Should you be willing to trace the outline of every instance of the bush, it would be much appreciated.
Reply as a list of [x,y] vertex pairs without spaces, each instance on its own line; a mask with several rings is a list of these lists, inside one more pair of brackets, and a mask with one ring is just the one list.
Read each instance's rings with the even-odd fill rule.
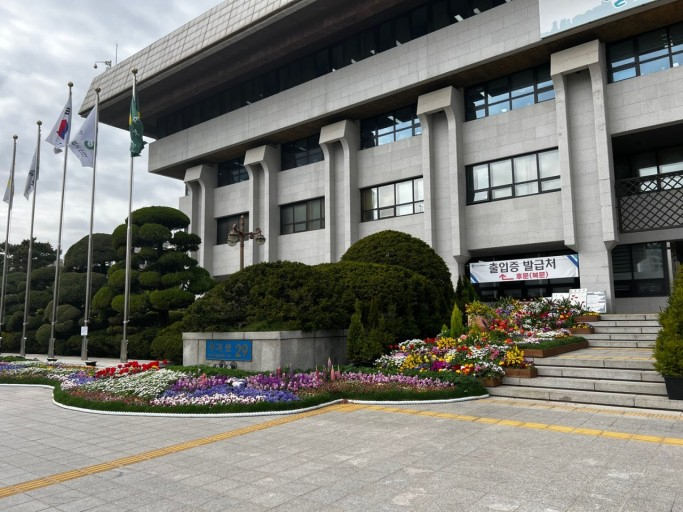
[[310,266],[292,262],[275,262],[253,265],[231,276],[189,307],[184,320],[185,331],[286,330],[347,329],[357,300],[368,309],[371,300],[375,298],[380,316],[384,316],[386,328],[393,340],[433,335],[449,312],[448,307],[435,285],[422,276],[406,269],[395,266],[348,262]]
[[362,307],[360,301],[356,301],[354,314],[351,316],[351,320],[347,336],[347,346],[346,351],[347,359],[350,363],[359,364],[362,362],[362,348],[366,342],[365,331],[362,322]]
[[167,311],[173,309],[181,309],[186,307],[193,303],[195,297],[191,292],[185,291],[179,288],[168,288],[168,289],[152,291],[149,295],[149,301],[152,307],[159,311]]
[[167,360],[178,364],[182,364],[183,355],[182,332],[182,322],[178,321],[159,331],[151,344],[150,350],[153,357],[160,360]]
[[669,377],[683,377],[683,266],[678,264],[675,281],[668,300],[667,306],[659,315],[659,321],[662,327],[657,336],[653,352],[655,360],[654,367],[661,375]]
[[447,304],[453,303],[455,294],[449,270],[442,258],[425,242],[408,234],[396,231],[386,230],[363,238],[352,245],[341,258],[342,263],[350,261],[400,266],[422,275],[433,282],[442,295]]

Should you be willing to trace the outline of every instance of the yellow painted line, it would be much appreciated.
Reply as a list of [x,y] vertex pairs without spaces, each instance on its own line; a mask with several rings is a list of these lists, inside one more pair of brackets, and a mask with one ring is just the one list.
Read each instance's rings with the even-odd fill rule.
[[361,405],[349,404],[339,404],[333,406],[281,417],[261,423],[214,435],[185,442],[170,446],[116,459],[112,461],[96,464],[82,468],[71,470],[0,488],[0,498],[2,498],[88,476],[126,466],[220,441],[282,425],[329,412],[350,412],[366,407]]
[[579,412],[588,412],[596,414],[618,415],[628,417],[642,417],[656,419],[662,419],[672,421],[683,421],[683,415],[674,411],[670,414],[648,412],[636,410],[632,411],[601,408],[596,408],[546,403],[517,400],[512,401],[503,399],[489,398],[487,404],[501,405],[508,407],[536,408],[543,409]]
[[[441,413],[439,414],[429,415],[441,418],[448,418],[457,421],[463,421],[486,424],[492,424],[516,428],[520,428],[538,430],[546,430],[555,432],[588,436],[609,438],[623,440],[646,442],[670,445],[683,446],[683,439],[679,438],[672,438],[620,432],[614,432],[595,429],[557,425],[533,422],[524,422],[512,420],[504,420],[496,418],[480,417]],[[372,409],[376,411],[395,414],[415,414],[415,410],[392,407],[373,406]],[[422,413],[425,411],[418,411]]]

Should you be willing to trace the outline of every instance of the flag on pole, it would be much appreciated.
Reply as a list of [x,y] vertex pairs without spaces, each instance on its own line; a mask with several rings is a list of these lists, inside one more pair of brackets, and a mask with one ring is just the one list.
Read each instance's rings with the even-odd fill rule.
[[141,120],[138,102],[135,75],[134,78],[129,118],[129,127],[131,139],[130,149],[131,157],[140,156],[142,150],[146,142],[143,141],[144,126]]
[[45,141],[54,146],[54,153],[60,153],[67,143],[71,126],[72,106],[71,94],[70,94],[66,104],[52,131],[51,131]]
[[27,177],[26,185],[25,186],[24,196],[28,201],[30,194],[34,191],[36,182],[38,178],[37,154],[37,149],[34,153],[29,171]]
[[83,167],[94,167],[94,152],[96,141],[96,121],[97,115],[96,108],[93,108],[88,115],[81,128],[70,143],[69,146],[81,163]]
[[14,191],[13,182],[12,178],[10,177],[7,182],[7,186],[3,199],[4,202],[8,204],[10,203],[10,200],[13,195]]

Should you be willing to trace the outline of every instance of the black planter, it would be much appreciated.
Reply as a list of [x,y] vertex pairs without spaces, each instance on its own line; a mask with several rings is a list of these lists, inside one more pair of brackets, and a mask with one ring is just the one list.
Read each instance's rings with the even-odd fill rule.
[[671,400],[683,400],[683,377],[670,377],[664,376],[665,383],[668,397]]

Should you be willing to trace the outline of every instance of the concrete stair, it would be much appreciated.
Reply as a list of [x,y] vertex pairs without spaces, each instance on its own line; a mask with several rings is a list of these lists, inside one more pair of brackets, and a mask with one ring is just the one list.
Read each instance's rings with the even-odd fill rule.
[[594,326],[594,334],[581,335],[589,341],[589,348],[579,350],[548,358],[533,358],[540,376],[532,379],[507,377],[503,379],[503,386],[488,388],[489,394],[495,396],[616,406],[683,411],[683,401],[668,400],[663,378],[653,370],[652,348],[659,328],[656,314],[606,314],[598,321],[589,323]]

